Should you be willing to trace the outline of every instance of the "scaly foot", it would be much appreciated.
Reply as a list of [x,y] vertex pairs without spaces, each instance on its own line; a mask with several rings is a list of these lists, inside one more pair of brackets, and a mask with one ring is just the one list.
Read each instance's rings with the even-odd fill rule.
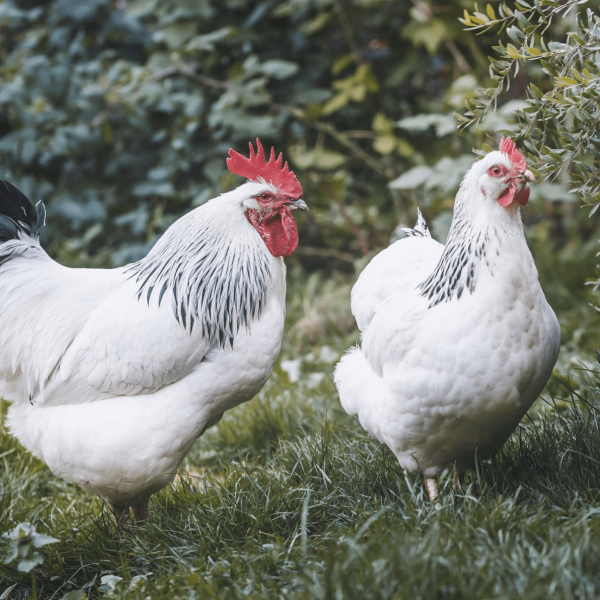
[[428,494],[429,500],[433,502],[438,498],[439,494],[438,486],[437,477],[424,477],[423,482]]
[[458,492],[459,485],[463,484],[462,483],[463,477],[463,471],[458,468],[455,465],[453,473],[452,494],[454,494]]
[[129,507],[121,507],[116,505],[109,502],[109,507],[113,515],[114,522],[120,534],[126,531],[129,525],[130,520],[130,516]]
[[148,500],[146,500],[140,504],[132,506],[133,518],[135,523],[140,524],[149,520]]

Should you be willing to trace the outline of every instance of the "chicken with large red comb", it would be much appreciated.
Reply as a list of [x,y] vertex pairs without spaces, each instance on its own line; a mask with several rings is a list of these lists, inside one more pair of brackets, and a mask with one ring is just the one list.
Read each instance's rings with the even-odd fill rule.
[[288,257],[298,245],[298,236],[295,221],[291,211],[296,208],[307,208],[301,197],[304,191],[294,173],[289,170],[288,163],[283,164],[282,154],[275,160],[275,149],[271,148],[270,160],[267,162],[262,144],[257,137],[257,153],[249,142],[250,157],[246,158],[230,148],[227,164],[230,171],[245,177],[253,183],[270,185],[270,192],[266,192],[257,198],[258,208],[246,211],[247,218],[261,236],[269,249],[275,256]]
[[65,268],[51,259],[39,244],[39,231],[46,221],[43,203],[34,208],[26,197],[8,182],[0,182],[0,396],[12,402],[7,418],[12,433],[56,474],[90,492],[107,498],[119,526],[125,526],[132,506],[135,520],[148,519],[148,498],[173,480],[179,464],[197,438],[220,420],[224,412],[252,398],[267,381],[280,350],[284,326],[286,268],[282,257],[291,255],[299,241],[293,211],[306,208],[299,181],[272,149],[268,163],[259,139],[256,154],[251,144],[249,159],[232,150],[226,164],[233,172],[249,179],[236,189],[216,197],[175,222],[141,261],[112,270]]
[[293,172],[289,170],[288,163],[283,164],[282,153],[275,160],[275,149],[271,148],[270,161],[266,161],[264,150],[259,138],[256,138],[257,153],[255,153],[252,143],[249,143],[250,156],[247,158],[230,148],[227,163],[229,170],[236,174],[243,176],[256,183],[261,182],[267,182],[276,187],[282,195],[296,200],[303,194],[303,190],[298,180]]

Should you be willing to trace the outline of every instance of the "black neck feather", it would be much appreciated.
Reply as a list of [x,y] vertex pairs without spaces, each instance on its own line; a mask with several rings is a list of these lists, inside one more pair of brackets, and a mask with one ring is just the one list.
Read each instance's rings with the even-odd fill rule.
[[139,286],[138,299],[144,298],[149,305],[153,295],[158,295],[159,306],[166,299],[170,301],[176,320],[190,333],[198,326],[203,336],[222,347],[233,346],[234,337],[241,327],[249,327],[251,321],[260,315],[265,305],[271,277],[269,260],[264,251],[251,241],[231,240],[222,232],[216,232],[210,227],[199,227],[191,219],[178,221],[179,226],[166,232],[146,258],[132,265],[129,269]]
[[473,293],[476,286],[480,267],[483,262],[487,262],[487,252],[489,240],[489,235],[487,231],[473,232],[469,224],[459,218],[454,221],[443,253],[436,267],[432,273],[419,287],[422,295],[430,301],[429,308],[450,300],[455,297],[459,300],[465,291]]

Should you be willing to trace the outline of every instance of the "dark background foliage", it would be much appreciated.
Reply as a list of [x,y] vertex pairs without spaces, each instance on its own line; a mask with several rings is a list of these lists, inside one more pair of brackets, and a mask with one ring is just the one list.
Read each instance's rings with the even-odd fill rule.
[[[485,74],[493,36],[477,38],[463,31],[458,19],[470,2],[450,2],[437,5],[403,1],[291,0],[284,2],[241,0],[214,2],[207,0],[57,1],[14,0],[0,3],[0,138],[1,176],[14,182],[33,200],[47,203],[49,225],[44,242],[53,255],[72,264],[117,265],[139,258],[176,217],[240,182],[226,170],[225,159],[230,146],[242,152],[256,136],[284,153],[302,182],[311,213],[300,221],[302,243],[296,258],[308,268],[349,269],[356,258],[386,244],[398,221],[413,222],[415,201],[423,206],[434,189],[441,204],[430,209],[431,217],[447,206],[471,158],[455,163],[478,139],[457,132],[450,112],[461,107]],[[435,181],[426,181],[430,190],[414,193],[429,177],[408,178],[392,191],[387,185],[413,166],[432,166],[449,154]],[[500,123],[510,122],[511,106]]]
[[[0,177],[10,180],[34,201],[41,199],[48,205],[48,223],[41,241],[52,256],[68,265],[111,267],[139,259],[178,216],[242,182],[225,168],[229,147],[244,152],[257,136],[283,153],[301,181],[311,212],[299,215],[300,247],[287,261],[293,273],[352,274],[366,264],[364,259],[388,244],[398,224],[412,225],[420,205],[436,238],[443,240],[449,227],[454,196],[460,180],[476,158],[470,149],[496,144],[500,131],[522,133],[528,83],[549,94],[556,83],[535,60],[513,59],[495,101],[498,110],[476,109],[469,128],[459,131],[453,113],[464,113],[464,103],[485,108],[486,91],[497,85],[498,76],[486,55],[498,55],[498,36],[514,35],[520,4],[473,13],[470,0],[440,3],[398,0],[289,0],[284,2],[245,0],[118,0],[69,1],[6,0],[0,3]],[[566,169],[533,186],[531,201],[522,214],[548,296],[561,317],[565,341],[577,330],[588,300],[582,292],[586,279],[594,275],[597,221],[578,209],[582,196],[568,193]],[[578,16],[574,9],[563,19],[554,18],[544,35],[556,45],[569,38]],[[526,150],[542,128],[543,122],[519,143]],[[509,15],[494,26],[489,14]],[[552,8],[552,0],[542,1],[542,16]],[[490,27],[472,27],[488,19]],[[540,43],[532,32],[528,44]]]

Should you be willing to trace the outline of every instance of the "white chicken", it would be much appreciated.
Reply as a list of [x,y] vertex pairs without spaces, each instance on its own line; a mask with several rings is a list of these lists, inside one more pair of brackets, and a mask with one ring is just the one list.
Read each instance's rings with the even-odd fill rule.
[[282,257],[291,255],[299,241],[292,210],[305,209],[300,182],[272,149],[268,163],[258,138],[256,155],[250,143],[250,159],[230,150],[227,167],[249,181],[197,208],[174,223],[140,262],[111,270],[66,268],[53,261],[39,245],[38,234],[46,216],[42,202],[35,207],[11,184],[0,181],[0,396],[12,402],[7,416],[10,430],[32,454],[44,460],[55,474],[107,499],[119,525],[128,523],[130,506],[136,520],[148,518],[148,498],[173,480],[178,466],[196,439],[220,420],[225,411],[252,398],[267,381],[281,347],[285,310],[285,265]]
[[535,179],[512,140],[504,138],[499,148],[475,163],[464,178],[455,201],[453,220],[445,247],[431,238],[420,215],[415,229],[376,256],[363,271],[351,293],[351,307],[361,333],[362,347],[351,348],[336,366],[335,381],[344,410],[357,416],[365,429],[392,450],[403,469],[421,473],[431,501],[438,496],[437,474],[448,464],[455,463],[455,477],[473,462],[474,454],[487,457],[502,446],[546,384],[557,359],[560,343],[559,324],[539,285],[536,267],[524,237],[519,207],[529,200],[528,182]]

